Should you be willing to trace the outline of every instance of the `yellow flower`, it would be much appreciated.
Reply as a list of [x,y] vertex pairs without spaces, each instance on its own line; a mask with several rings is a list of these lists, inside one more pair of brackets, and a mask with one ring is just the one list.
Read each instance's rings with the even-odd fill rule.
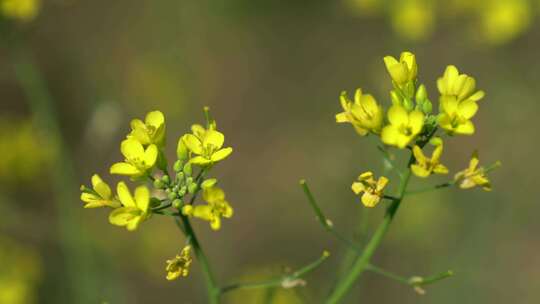
[[424,122],[424,114],[420,111],[415,110],[408,113],[402,106],[397,105],[393,105],[389,110],[387,114],[388,118],[390,124],[384,127],[381,134],[382,141],[386,144],[396,146],[401,149],[407,146],[422,130]]
[[403,1],[397,1],[392,3],[391,18],[391,24],[394,30],[403,38],[416,41],[423,40],[430,37],[435,27],[436,12],[431,2],[433,1],[417,0],[405,0]]
[[128,138],[121,142],[121,151],[125,158],[124,162],[117,163],[111,166],[110,171],[111,174],[127,175],[133,177],[138,177],[143,175],[155,165],[158,155],[158,149],[155,144],[151,144],[145,150],[141,143],[137,140]]
[[103,182],[99,175],[94,174],[91,179],[93,189],[89,189],[84,186],[81,187],[83,191],[81,195],[81,200],[86,203],[84,208],[94,208],[107,206],[109,207],[116,208],[121,206],[119,202],[115,199],[112,193],[111,189],[107,183]]
[[442,174],[448,174],[448,168],[439,162],[441,161],[439,160],[443,150],[443,146],[442,143],[435,147],[431,158],[427,158],[423,153],[420,147],[416,145],[413,148],[413,153],[417,163],[411,165],[411,169],[414,174],[419,177],[427,177],[433,173]]
[[478,152],[474,152],[471,158],[468,168],[459,172],[454,176],[454,181],[459,184],[460,189],[469,189],[477,186],[482,187],[486,191],[491,191],[491,185],[486,175],[486,170],[482,167],[478,168],[479,160],[477,153]]
[[483,98],[485,94],[483,91],[475,91],[476,87],[476,82],[474,78],[464,74],[459,74],[458,70],[455,66],[449,65],[446,69],[442,77],[438,79],[437,84],[440,94],[440,114],[438,118],[439,127],[440,126],[451,134],[463,134],[468,135],[473,134],[475,130],[474,125],[470,119],[475,115],[478,109],[477,102]]
[[40,4],[40,0],[0,0],[0,8],[3,15],[9,18],[16,19],[22,21],[29,21],[35,18],[39,12]]
[[382,176],[376,181],[373,177],[373,173],[368,171],[361,174],[358,178],[359,182],[354,182],[351,187],[354,193],[358,195],[362,192],[361,200],[365,207],[373,207],[377,205],[380,201],[383,196],[383,191],[389,181],[386,177]]
[[132,130],[128,137],[138,140],[142,145],[146,145],[155,144],[158,146],[162,146],[164,142],[165,138],[165,119],[163,113],[159,111],[152,111],[147,114],[144,123],[141,119],[136,119],[132,120],[130,125]]
[[166,270],[167,272],[166,279],[170,281],[174,280],[181,276],[186,277],[189,273],[189,269],[192,262],[192,258],[190,252],[192,247],[188,245],[183,248],[180,255],[176,255],[174,259],[166,261]]
[[229,204],[225,199],[225,194],[223,190],[218,187],[214,186],[212,187],[207,187],[203,189],[203,199],[209,204],[205,205],[196,205],[198,206],[187,205],[183,207],[182,212],[184,215],[193,216],[210,222],[210,225],[213,230],[219,230],[221,226],[221,217],[230,218],[233,214],[233,210]]
[[460,102],[468,99],[474,101],[478,101],[484,97],[484,91],[475,91],[476,87],[476,82],[474,78],[469,76],[466,74],[459,74],[459,70],[453,65],[450,65],[446,67],[443,77],[442,77],[437,80],[437,86],[439,91],[442,96],[451,96],[456,97],[457,102]]
[[150,190],[145,186],[140,186],[135,189],[134,196],[132,196],[128,187],[123,181],[117,184],[117,191],[122,207],[116,209],[109,214],[109,222],[114,225],[121,226],[125,226],[130,231],[136,230],[140,223],[147,219],[151,214],[149,209],[150,201]]
[[344,112],[338,113],[335,120],[339,123],[351,123],[359,135],[365,136],[370,131],[376,134],[380,133],[383,121],[383,110],[372,95],[368,94],[363,95],[360,87],[355,93],[354,102],[349,99],[346,92],[341,92],[340,101]]
[[192,128],[193,134],[187,134],[182,137],[182,142],[191,152],[197,156],[191,158],[190,162],[197,165],[205,166],[223,160],[231,154],[233,150],[231,147],[223,148],[222,147],[224,143],[224,135],[220,132],[214,129],[205,129],[199,125],[193,125]]
[[395,83],[400,86],[407,84],[407,83],[415,80],[417,76],[417,65],[414,53],[408,52],[402,52],[399,61],[395,58],[391,56],[384,56],[384,62],[388,72]]

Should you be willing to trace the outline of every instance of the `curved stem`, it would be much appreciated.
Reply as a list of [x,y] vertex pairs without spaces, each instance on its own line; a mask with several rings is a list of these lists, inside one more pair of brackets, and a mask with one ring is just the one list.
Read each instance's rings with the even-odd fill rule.
[[258,282],[244,283],[237,283],[226,286],[221,289],[221,294],[238,289],[250,289],[263,288],[278,287],[291,288],[303,284],[303,281],[300,281],[301,277],[314,270],[320,266],[329,256],[329,252],[324,251],[321,257],[315,261],[309,264],[289,275],[280,276],[276,278]]

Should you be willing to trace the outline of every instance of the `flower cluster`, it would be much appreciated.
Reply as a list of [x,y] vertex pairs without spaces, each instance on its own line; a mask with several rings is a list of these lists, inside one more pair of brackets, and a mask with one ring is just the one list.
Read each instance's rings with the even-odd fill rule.
[[[179,137],[176,152],[176,160],[172,167],[173,174],[169,174],[169,166],[165,155],[166,137],[165,116],[159,111],[149,112],[144,120],[135,119],[130,122],[131,130],[120,144],[120,150],[125,160],[113,164],[110,168],[111,174],[129,177],[132,182],[139,184],[132,193],[125,181],[118,182],[115,194],[111,188],[97,173],[91,177],[91,187],[81,186],[81,200],[85,203],[84,208],[93,208],[106,207],[112,209],[109,215],[109,222],[114,225],[124,227],[129,231],[137,230],[143,222],[151,218],[155,214],[171,216],[184,225],[189,225],[189,218],[193,217],[209,222],[211,229],[216,230],[221,228],[222,218],[230,218],[233,214],[233,209],[225,199],[225,192],[217,186],[217,179],[206,177],[214,165],[228,157],[232,152],[232,147],[224,147],[225,136],[218,131],[216,121],[210,118],[209,109],[205,107],[206,127],[195,123],[191,128],[191,132]],[[178,257],[168,262],[167,269],[167,279],[171,280],[188,274],[188,268],[191,262],[189,243]],[[201,204],[196,199],[200,190],[205,203]]]
[[[449,169],[440,162],[443,151],[443,139],[436,133],[443,130],[448,136],[461,135],[472,135],[475,129],[472,119],[479,109],[478,103],[486,94],[476,88],[476,79],[466,74],[461,74],[455,66],[449,65],[437,82],[439,97],[438,113],[433,113],[433,105],[428,96],[426,86],[418,81],[418,68],[415,55],[410,52],[402,52],[399,58],[388,56],[384,57],[384,62],[393,87],[389,95],[392,103],[387,110],[371,95],[363,93],[362,89],[357,89],[353,101],[349,99],[346,92],[341,92],[340,99],[343,112],[336,114],[337,123],[350,123],[360,136],[379,136],[383,144],[401,149],[410,149],[413,153],[409,166],[414,175],[425,178],[433,174],[448,174]],[[385,177],[375,180],[371,171],[360,174],[358,182],[353,183],[352,190],[361,197],[363,204],[368,207],[375,207],[384,196],[383,191],[389,180]],[[470,167],[464,171],[457,174],[451,184],[457,184],[464,189],[479,186],[486,190],[491,189],[483,168],[477,169],[478,161],[477,156],[473,156]],[[424,150],[429,142],[434,148],[431,157],[427,157]]]

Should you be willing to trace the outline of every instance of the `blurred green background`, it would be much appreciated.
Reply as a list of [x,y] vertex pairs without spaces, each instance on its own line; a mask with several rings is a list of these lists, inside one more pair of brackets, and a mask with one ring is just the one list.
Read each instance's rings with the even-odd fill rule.
[[[415,196],[405,201],[373,262],[405,276],[424,275],[452,269],[457,275],[427,288],[426,296],[418,296],[411,288],[370,273],[362,277],[345,303],[537,303],[540,299],[539,187],[540,169],[537,159],[540,106],[538,97],[540,34],[537,17],[540,13],[540,1],[464,1],[395,0],[275,1],[231,0],[227,1],[57,0],[0,0],[0,299],[0,303],[205,303],[206,296],[196,261],[190,277],[171,282],[165,281],[164,262],[179,251],[184,241],[171,220],[155,216],[133,234],[107,223],[107,210],[84,210],[77,188],[95,172],[114,182],[107,172],[110,164],[121,159],[118,144],[128,131],[130,120],[157,108],[166,114],[170,156],[174,155],[176,141],[194,122],[203,122],[202,106],[209,105],[234,154],[214,170],[236,211],[219,232],[212,232],[206,223],[195,222],[195,227],[221,283],[280,274],[284,265],[294,269],[318,257],[324,248],[332,252],[332,258],[307,278],[308,287],[280,292],[273,303],[319,303],[335,280],[345,249],[319,226],[297,182],[305,177],[337,229],[353,238],[363,211],[370,213],[368,231],[372,231],[384,212],[383,206],[367,212],[350,190],[350,185],[360,172],[370,169],[381,175],[383,167],[372,139],[358,137],[350,126],[336,125],[333,115],[341,110],[337,99],[341,90],[352,90],[360,86],[388,105],[390,82],[381,57],[409,50],[417,55],[420,80],[426,84],[433,100],[437,100],[435,82],[448,63],[477,78],[478,87],[488,93],[475,120],[477,131],[473,137],[457,137],[446,143],[443,159],[453,173],[465,167],[472,151],[477,148],[485,164],[501,159],[504,167],[492,173],[494,192],[446,190]],[[225,296],[227,303],[258,303],[262,292],[238,292]],[[446,180],[442,177],[425,182],[414,179],[413,187]]]

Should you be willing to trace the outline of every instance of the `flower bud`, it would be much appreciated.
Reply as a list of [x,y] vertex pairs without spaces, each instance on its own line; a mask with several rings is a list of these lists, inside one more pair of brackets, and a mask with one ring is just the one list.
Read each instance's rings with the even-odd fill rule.
[[171,192],[168,194],[168,198],[171,200],[173,200],[177,198],[177,193],[175,192]]
[[177,155],[178,159],[182,161],[186,161],[189,157],[189,151],[183,141],[183,137],[180,137],[178,142],[177,151]]
[[192,167],[190,163],[188,161],[188,163],[184,165],[183,169],[183,173],[184,172],[186,176],[191,176],[192,174]]
[[416,96],[415,98],[417,103],[423,103],[427,98],[427,92],[424,84],[421,84],[418,88],[416,92]]
[[174,199],[172,202],[172,206],[177,209],[181,209],[182,205],[183,205],[182,200],[178,199]]
[[390,92],[392,104],[395,105],[401,106],[402,104],[402,99],[399,95],[395,90],[393,90]]
[[162,175],[161,181],[165,184],[169,184],[170,182],[170,177],[168,175],[164,175],[163,177]]
[[157,180],[154,180],[153,184],[155,188],[159,189],[163,189],[165,185],[164,184],[160,179],[155,179]]
[[198,188],[198,185],[196,183],[192,183],[188,185],[188,189],[187,187],[189,193],[192,194],[196,192]]
[[181,160],[177,160],[174,164],[173,168],[175,172],[180,172],[182,170],[183,166],[183,161]]

